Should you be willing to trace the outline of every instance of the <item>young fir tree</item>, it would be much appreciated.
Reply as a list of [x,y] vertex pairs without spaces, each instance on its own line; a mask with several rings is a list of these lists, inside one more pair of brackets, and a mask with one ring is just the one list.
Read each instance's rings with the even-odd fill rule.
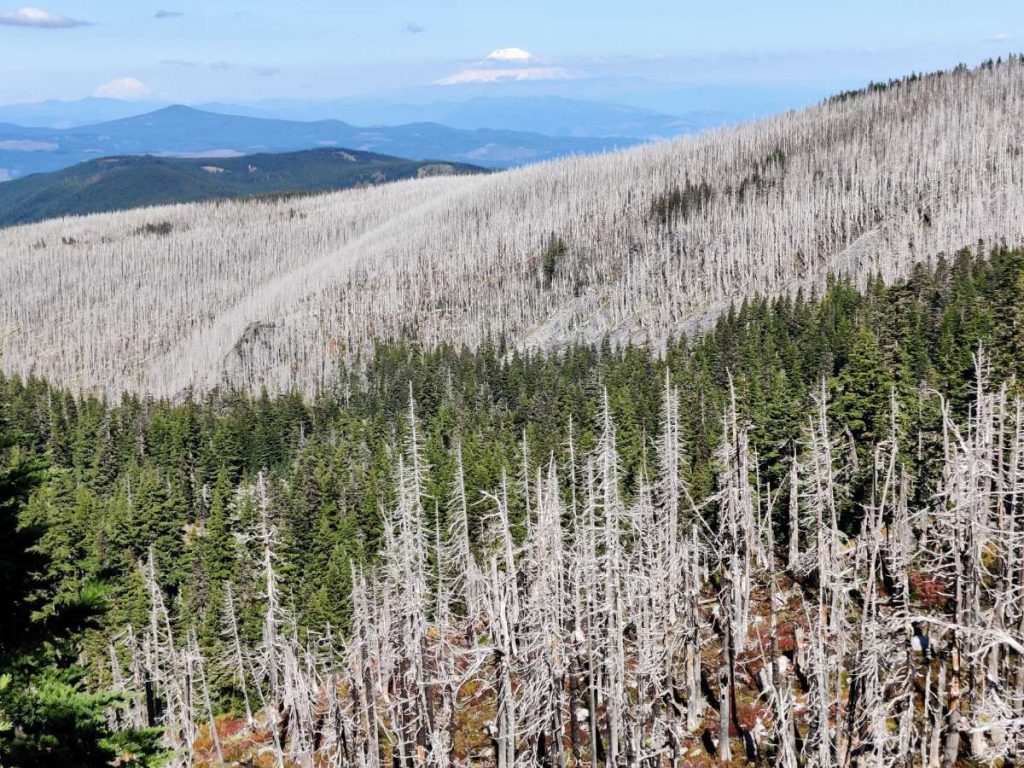
[[876,336],[864,323],[856,332],[848,359],[833,383],[834,395],[832,414],[845,429],[852,441],[856,457],[856,465],[852,467],[851,496],[852,505],[844,516],[845,525],[856,524],[856,520],[850,517],[860,505],[867,502],[871,477],[871,459],[873,448],[885,431],[890,410],[890,401],[894,378],[883,357]]
[[104,606],[104,587],[95,583],[83,585],[74,595],[60,590],[62,573],[40,544],[47,534],[44,522],[25,523],[24,510],[31,493],[44,481],[42,465],[19,450],[0,414],[0,615],[4,616],[0,626],[0,764],[12,768],[41,768],[51,766],[102,767],[117,761],[122,765],[156,766],[159,762],[159,729],[117,732],[111,731],[109,714],[125,704],[120,694],[89,691],[84,682],[87,670],[77,663],[85,631],[96,624]]

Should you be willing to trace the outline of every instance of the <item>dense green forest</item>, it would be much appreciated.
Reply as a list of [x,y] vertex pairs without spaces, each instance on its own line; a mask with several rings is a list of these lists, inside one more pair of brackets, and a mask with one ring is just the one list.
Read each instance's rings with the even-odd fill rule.
[[0,185],[0,228],[61,217],[163,205],[214,200],[304,195],[435,175],[483,173],[485,169],[466,164],[410,160],[362,151],[324,148],[305,151],[211,159],[152,156],[130,156],[104,157],[50,173],[32,175]]
[[[114,754],[146,756],[155,750],[152,731],[133,731],[112,742],[106,713],[118,705],[111,688],[110,640],[149,621],[149,596],[138,566],[152,554],[160,586],[179,633],[193,631],[210,659],[226,658],[221,617],[228,584],[238,605],[241,632],[255,642],[261,630],[255,501],[241,490],[263,483],[280,540],[281,591],[303,630],[349,631],[352,564],[372,567],[385,535],[385,512],[396,500],[395,460],[406,437],[411,396],[427,466],[428,522],[441,527],[450,507],[458,445],[463,459],[471,540],[480,544],[486,510],[478,501],[508,480],[510,523],[519,539],[530,525],[530,495],[516,490],[552,459],[560,467],[594,448],[600,437],[602,392],[606,392],[617,430],[623,498],[630,499],[658,468],[652,437],[659,432],[666,377],[681,395],[680,432],[687,450],[684,471],[693,498],[710,495],[718,482],[716,456],[732,386],[749,429],[759,486],[785,488],[798,437],[824,385],[828,392],[831,420],[852,447],[850,492],[840,500],[840,528],[856,534],[872,490],[872,450],[888,431],[896,397],[900,459],[908,469],[910,497],[933,494],[942,446],[942,393],[955,413],[965,413],[973,394],[976,352],[986,349],[995,381],[1013,382],[1024,369],[1024,252],[999,250],[983,256],[964,251],[890,287],[873,278],[863,291],[836,279],[822,295],[755,300],[734,308],[700,339],[680,338],[659,356],[644,348],[574,347],[557,354],[522,353],[496,342],[478,350],[391,345],[342,377],[343,385],[308,400],[300,396],[217,392],[199,401],[171,402],[125,397],[119,404],[70,394],[37,379],[0,378],[0,609],[4,610],[0,645],[0,765],[101,765]],[[212,664],[209,673],[218,712],[238,712],[241,701],[230,669]],[[780,543],[788,536],[786,515],[780,512],[774,528]]]

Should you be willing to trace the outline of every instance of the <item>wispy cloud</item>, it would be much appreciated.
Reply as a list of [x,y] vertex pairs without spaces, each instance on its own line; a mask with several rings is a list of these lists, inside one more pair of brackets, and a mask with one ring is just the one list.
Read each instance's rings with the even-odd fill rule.
[[29,140],[0,140],[0,150],[23,152],[52,152],[59,149],[60,145],[53,142]]
[[426,31],[426,27],[422,25],[415,22],[409,21],[411,22],[406,22],[403,28],[403,31],[410,34],[419,34]]
[[267,78],[279,75],[281,71],[278,67],[240,65],[226,61],[220,61],[207,63],[193,60],[177,59],[165,59],[158,62],[163,66],[183,68],[203,68],[220,72],[225,72],[237,70],[253,72],[261,77]]
[[436,81],[437,85],[458,85],[470,83],[491,83],[505,81],[524,81],[565,80],[572,79],[576,76],[567,70],[557,67],[535,67],[531,68],[497,69],[478,69],[464,70]]
[[154,14],[154,18],[159,19],[165,19],[176,18],[181,17],[185,15],[182,11],[176,11],[160,9]]
[[89,26],[89,22],[58,15],[34,7],[22,7],[10,12],[0,12],[0,26],[30,27],[48,29],[63,29],[76,27]]
[[128,101],[141,100],[151,95],[150,89],[142,82],[136,78],[126,77],[110,81],[97,88],[93,93],[94,97]]

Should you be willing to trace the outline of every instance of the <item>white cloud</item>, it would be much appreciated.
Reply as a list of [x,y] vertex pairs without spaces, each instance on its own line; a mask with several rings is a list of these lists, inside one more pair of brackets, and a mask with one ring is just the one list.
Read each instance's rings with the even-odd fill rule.
[[34,7],[22,7],[10,12],[0,12],[0,25],[54,29],[88,26],[88,22],[61,16]]
[[499,69],[487,69],[465,70],[441,79],[436,82],[440,85],[456,85],[470,83],[491,83],[505,80],[518,81],[555,80],[566,80],[575,77],[569,72],[561,68],[537,68]]
[[515,47],[511,47],[494,50],[487,57],[488,60],[506,62],[525,62],[533,59],[533,55],[529,52],[523,49]]
[[127,77],[113,80],[102,85],[93,92],[93,97],[130,101],[143,99],[151,95],[150,89],[138,79]]

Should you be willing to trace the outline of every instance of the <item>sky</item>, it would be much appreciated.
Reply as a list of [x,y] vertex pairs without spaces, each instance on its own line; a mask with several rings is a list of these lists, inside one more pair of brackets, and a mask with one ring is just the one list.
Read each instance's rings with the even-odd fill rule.
[[610,79],[689,85],[810,86],[827,90],[917,71],[934,69],[1024,50],[1024,3],[1019,0],[855,0],[449,0],[127,0],[29,0],[39,5],[25,6],[0,0],[0,103],[103,97],[167,102],[248,101],[275,98],[337,98],[388,93],[431,86],[438,92],[470,85],[480,91],[514,82],[557,85],[561,90]]

